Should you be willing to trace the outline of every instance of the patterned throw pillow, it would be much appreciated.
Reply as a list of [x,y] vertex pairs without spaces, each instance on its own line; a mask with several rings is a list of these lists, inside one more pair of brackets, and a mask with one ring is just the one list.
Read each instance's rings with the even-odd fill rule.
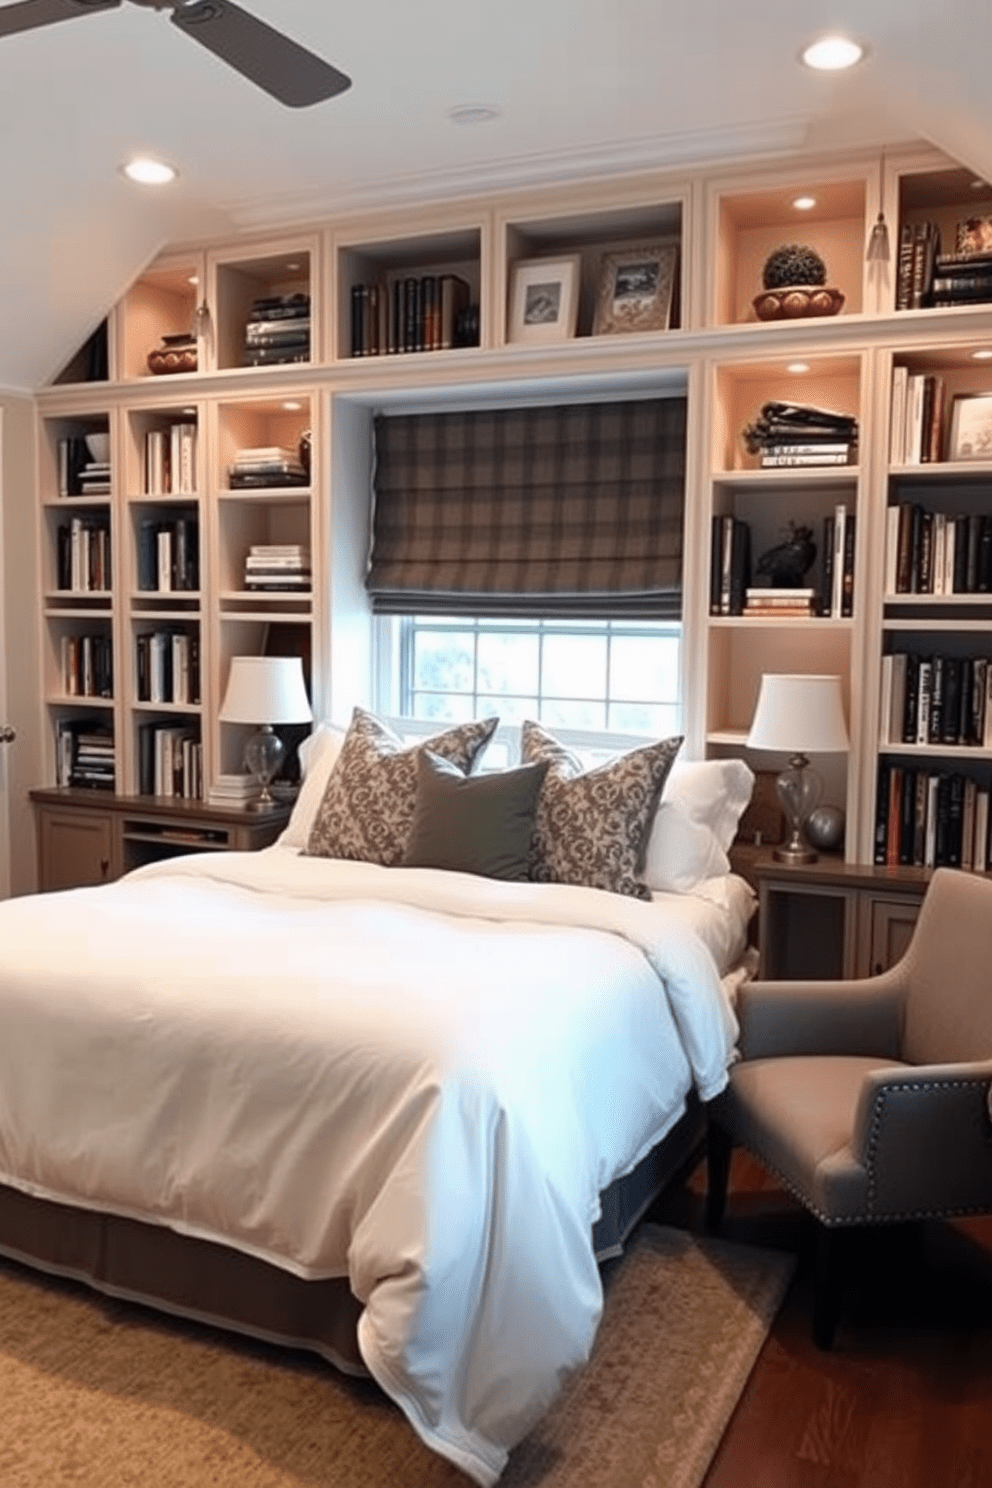
[[465,774],[470,773],[497,727],[497,717],[456,726],[418,746],[406,747],[384,723],[363,709],[356,707],[339,755],[330,775],[307,841],[306,855],[366,861],[388,866],[398,865],[403,859],[414,814],[417,789],[417,755],[423,746],[458,767]]
[[665,781],[683,740],[678,736],[639,748],[586,772],[577,758],[539,724],[527,720],[522,726],[521,757],[524,762],[549,761],[549,767],[538,803],[535,832],[531,846],[531,878],[540,881],[589,886],[648,900],[652,895],[641,877],[648,835]]

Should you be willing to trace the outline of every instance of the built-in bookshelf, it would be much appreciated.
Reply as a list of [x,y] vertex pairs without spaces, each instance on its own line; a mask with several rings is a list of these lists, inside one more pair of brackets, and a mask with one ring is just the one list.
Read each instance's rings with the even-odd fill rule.
[[[828,796],[847,811],[847,858],[873,863],[880,770],[917,763],[974,777],[976,794],[992,785],[992,753],[982,741],[889,739],[879,730],[899,656],[935,655],[966,664],[991,655],[992,603],[977,575],[958,583],[948,546],[992,516],[992,464],[966,449],[962,429],[980,428],[992,387],[992,338],[980,300],[936,303],[932,289],[904,310],[899,247],[936,223],[942,254],[959,252],[959,224],[992,219],[992,190],[946,157],[921,149],[604,180],[379,211],[167,253],[143,271],[108,314],[104,357],[80,353],[38,397],[46,784],[54,783],[60,735],[96,723],[112,736],[116,791],[145,792],[155,749],[198,747],[203,789],[239,768],[244,729],[217,721],[232,656],[289,648],[304,656],[316,713],[345,717],[352,702],[368,700],[372,624],[363,590],[375,412],[684,392],[689,408],[684,584],[685,747],[693,754],[742,753],[764,671],[828,672],[842,677],[852,749],[829,766]],[[598,309],[611,264],[662,252],[677,270],[664,320],[605,329]],[[804,245],[823,260],[833,313],[763,319],[756,307],[768,255],[783,245]],[[575,276],[575,333],[534,343],[515,337],[514,288],[521,270],[543,266]],[[931,563],[903,583],[892,567],[904,511],[919,510]],[[796,582],[784,586],[760,566],[774,549],[799,542],[816,551]],[[824,409],[836,423],[801,441],[782,408]],[[866,246],[880,213],[889,235],[889,259],[867,258]],[[73,691],[98,652],[109,690]],[[151,648],[159,682],[148,684]]]

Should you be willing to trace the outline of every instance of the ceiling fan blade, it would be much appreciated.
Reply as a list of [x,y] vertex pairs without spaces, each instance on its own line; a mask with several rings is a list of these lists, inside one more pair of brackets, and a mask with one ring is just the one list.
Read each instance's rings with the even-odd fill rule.
[[176,6],[171,15],[172,22],[236,70],[281,102],[291,107],[305,107],[334,96],[350,87],[350,78],[229,0],[192,0]]
[[0,37],[9,35],[85,15],[91,11],[119,6],[122,0],[21,0],[17,3],[0,7]]

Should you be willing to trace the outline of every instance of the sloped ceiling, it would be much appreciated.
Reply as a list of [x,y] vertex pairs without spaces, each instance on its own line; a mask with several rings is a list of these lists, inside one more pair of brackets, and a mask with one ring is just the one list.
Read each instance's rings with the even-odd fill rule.
[[[988,83],[992,14],[988,0],[944,0],[939,9],[916,0],[607,0],[323,0],[242,0],[245,7],[351,75],[347,93],[307,110],[288,109],[270,99],[169,23],[168,14],[130,4],[0,40],[0,277],[4,305],[0,387],[35,388],[52,378],[143,265],[168,243],[323,215],[362,205],[660,166],[922,139],[933,143],[985,178],[992,177],[992,91]],[[845,77],[813,74],[796,63],[800,47],[827,28],[844,28],[869,44],[868,59]],[[136,152],[163,156],[182,172],[177,184],[158,192],[126,183],[117,167]],[[492,122],[458,126],[448,111],[480,103],[501,111]]]

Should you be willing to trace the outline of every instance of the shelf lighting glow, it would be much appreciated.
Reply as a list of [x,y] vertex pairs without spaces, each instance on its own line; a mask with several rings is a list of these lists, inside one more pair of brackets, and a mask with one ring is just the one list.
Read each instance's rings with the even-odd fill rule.
[[802,374],[809,371],[809,364],[801,361],[797,361],[788,364],[786,369],[789,373],[796,374]]
[[992,360],[992,349],[982,349],[972,353],[972,358],[976,360]]
[[812,209],[816,206],[816,198],[811,196],[799,196],[792,201],[793,208],[800,211],[808,211]]
[[146,157],[139,157],[128,162],[122,167],[123,173],[131,180],[142,185],[164,185],[176,179],[178,172],[171,165]]
[[846,69],[856,64],[864,55],[864,47],[850,38],[840,35],[833,35],[821,38],[807,46],[801,54],[801,60],[807,66],[815,70],[833,71]]

